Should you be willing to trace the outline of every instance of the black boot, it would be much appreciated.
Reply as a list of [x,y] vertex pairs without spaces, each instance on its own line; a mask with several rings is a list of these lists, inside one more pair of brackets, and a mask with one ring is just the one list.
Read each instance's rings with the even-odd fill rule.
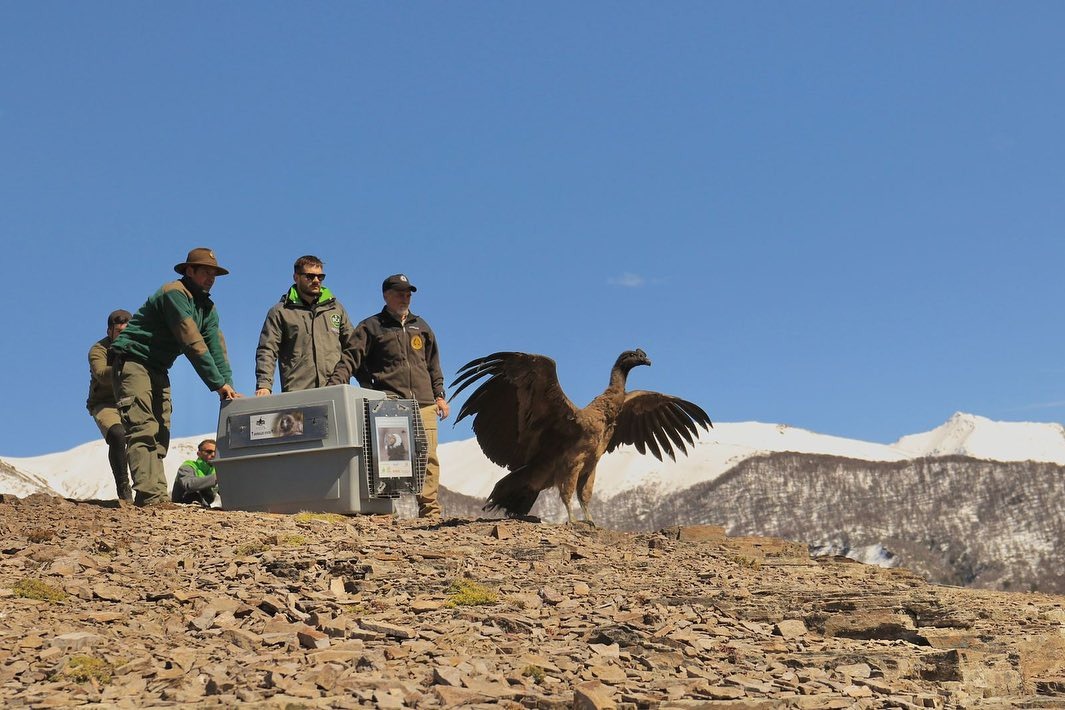
[[116,484],[117,497],[122,500],[133,501],[133,493],[130,485],[126,452],[125,432],[121,424],[116,424],[110,428],[105,439],[109,447],[108,458]]

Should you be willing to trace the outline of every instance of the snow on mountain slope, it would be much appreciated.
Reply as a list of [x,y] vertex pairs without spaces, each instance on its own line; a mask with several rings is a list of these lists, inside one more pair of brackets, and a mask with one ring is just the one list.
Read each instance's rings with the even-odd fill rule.
[[[748,458],[765,453],[790,452],[829,455],[871,461],[896,461],[926,456],[964,455],[998,461],[1043,461],[1065,464],[1065,430],[1060,424],[992,421],[983,417],[959,413],[932,431],[906,436],[889,445],[825,435],[795,427],[754,422],[720,423],[700,438],[688,455],[661,462],[649,455],[641,455],[631,447],[624,447],[603,457],[597,470],[596,493],[603,500],[638,487],[657,488],[663,495],[714,479]],[[108,468],[106,444],[100,439],[68,451],[29,458],[0,458],[0,462],[15,468],[19,476],[0,468],[0,493],[25,495],[35,489],[49,488],[69,498],[114,498],[114,485]],[[440,445],[442,484],[454,492],[485,499],[506,471],[487,460],[474,438]],[[169,485],[182,461],[194,457],[197,443],[211,434],[174,439],[164,465]]]
[[[894,461],[909,458],[907,454],[890,446],[820,434],[785,425],[745,422],[741,423],[721,423],[702,435],[688,456],[679,455],[677,461],[659,461],[651,455],[641,455],[632,447],[626,446],[602,457],[597,470],[595,490],[598,496],[605,499],[639,486],[657,486],[661,494],[682,490],[698,483],[712,480],[745,459],[759,454],[783,451],[824,454],[865,460]],[[474,439],[440,445],[439,453],[442,469],[442,485],[453,491],[475,497],[487,498],[495,483],[507,472],[486,459]]]
[[983,459],[1002,461],[1035,461],[1065,464],[1065,428],[1056,423],[998,422],[973,414],[955,413],[946,423],[928,432],[902,437],[892,446],[907,453],[908,457],[960,455]]
[[41,477],[30,473],[23,472],[0,460],[0,493],[4,493],[22,497],[36,493],[50,491],[48,481]]
[[[49,489],[65,497],[79,499],[112,499],[116,497],[115,485],[108,461],[106,443],[101,439],[84,444],[68,451],[27,458],[0,458],[0,462],[5,463],[24,474],[30,474],[40,481],[40,488],[31,492],[42,492]],[[198,443],[206,438],[213,438],[213,434],[173,439],[164,464],[169,489],[180,466],[184,461],[195,457]],[[0,493],[29,494],[13,488],[13,481],[0,473]]]

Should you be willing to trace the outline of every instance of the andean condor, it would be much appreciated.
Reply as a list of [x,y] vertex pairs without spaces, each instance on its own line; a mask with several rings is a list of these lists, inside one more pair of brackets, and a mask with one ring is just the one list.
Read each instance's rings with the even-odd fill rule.
[[564,393],[558,381],[555,362],[547,356],[517,352],[499,352],[470,361],[458,371],[453,398],[470,385],[486,377],[465,401],[455,422],[472,415],[474,433],[487,458],[511,472],[497,482],[483,509],[488,510],[502,509],[510,517],[526,515],[544,488],[556,487],[565,506],[570,524],[576,522],[570,504],[575,491],[587,522],[594,525],[588,509],[592,495],[596,466],[603,454],[625,444],[633,444],[640,453],[650,452],[661,461],[663,451],[674,461],[676,449],[687,454],[686,445],[693,445],[699,429],[713,426],[704,409],[689,401],[654,391],[625,391],[627,375],[633,367],[652,364],[643,350],[622,352],[611,370],[609,386],[584,409],[577,408]]

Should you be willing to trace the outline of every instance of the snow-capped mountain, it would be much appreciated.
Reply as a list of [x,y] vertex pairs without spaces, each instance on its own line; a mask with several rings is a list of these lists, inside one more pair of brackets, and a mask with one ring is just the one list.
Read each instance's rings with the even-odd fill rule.
[[[701,437],[688,455],[661,462],[628,446],[606,455],[599,464],[596,481],[596,496],[604,501],[632,489],[653,486],[664,496],[715,479],[751,457],[780,452],[824,455],[869,461],[900,461],[917,458],[958,455],[995,461],[1038,461],[1065,464],[1065,428],[1056,423],[998,422],[970,414],[956,413],[944,424],[928,432],[904,436],[893,444],[880,444],[822,434],[786,425],[754,422],[720,423]],[[116,497],[107,461],[107,449],[103,440],[95,440],[67,451],[26,458],[0,457],[0,492],[21,495],[48,490],[75,499],[106,499]],[[483,500],[506,471],[487,460],[474,438],[440,445],[441,484],[450,491]],[[164,466],[170,484],[182,462],[195,456],[197,442],[215,435],[210,433],[173,440]]]
[[[918,458],[958,455],[1003,462],[1032,460],[1065,464],[1065,428],[1056,423],[996,422],[976,415],[956,413],[944,424],[928,432],[903,437],[893,444],[880,444],[822,434],[786,425],[752,422],[716,424],[712,430],[704,432],[688,456],[662,462],[627,446],[603,457],[597,470],[595,490],[598,498],[605,500],[637,487],[656,486],[661,494],[669,494],[715,479],[751,457],[780,452],[824,455],[869,461],[900,461]],[[506,471],[487,461],[474,439],[441,445],[442,484],[452,491],[476,498],[486,499],[494,484]]]
[[1001,461],[1035,461],[1065,464],[1065,427],[1055,423],[1000,422],[969,414],[956,413],[944,424],[926,433],[906,436],[898,440],[892,447],[907,454],[907,458],[958,455],[981,459]]
[[[115,483],[109,467],[106,444],[102,439],[83,444],[68,451],[24,458],[6,457],[0,456],[0,492],[23,496],[38,492],[52,492],[68,498],[81,499],[116,499]],[[184,461],[195,457],[198,443],[206,438],[214,438],[213,433],[192,437],[186,437],[172,440],[164,465],[169,488],[179,468]]]
[[[772,535],[808,543],[812,550],[884,565],[902,565],[925,574],[932,581],[995,588],[1065,592],[1065,517],[1065,428],[1053,423],[999,422],[960,412],[932,431],[906,436],[892,444],[879,444],[821,434],[794,427],[753,422],[721,423],[701,437],[688,455],[665,463],[627,447],[606,455],[599,464],[592,510],[601,526],[630,530],[652,530],[673,525],[704,523],[723,525],[730,535]],[[104,442],[94,441],[69,451],[31,458],[0,458],[0,492],[24,496],[38,491],[82,499],[115,497]],[[504,471],[487,460],[474,439],[440,445],[442,504],[448,515],[483,516],[481,505]],[[196,444],[208,435],[173,440],[165,468],[170,482],[183,461],[195,455]],[[554,490],[543,493],[531,513],[553,523],[565,520],[565,513]]]

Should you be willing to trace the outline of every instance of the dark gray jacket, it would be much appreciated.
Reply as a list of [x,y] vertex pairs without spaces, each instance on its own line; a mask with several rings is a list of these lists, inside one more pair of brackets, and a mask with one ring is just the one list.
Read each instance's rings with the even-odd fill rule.
[[422,407],[433,404],[436,398],[445,396],[444,381],[440,365],[437,338],[425,320],[412,313],[407,316],[405,323],[401,323],[384,307],[381,312],[360,322],[345,347],[343,356],[327,384],[345,384],[354,375],[363,387],[392,393],[401,398],[417,400]]
[[217,476],[214,466],[198,458],[185,461],[179,469],[175,478],[171,494],[172,501],[178,503],[200,503],[208,506],[215,500],[217,493]]

